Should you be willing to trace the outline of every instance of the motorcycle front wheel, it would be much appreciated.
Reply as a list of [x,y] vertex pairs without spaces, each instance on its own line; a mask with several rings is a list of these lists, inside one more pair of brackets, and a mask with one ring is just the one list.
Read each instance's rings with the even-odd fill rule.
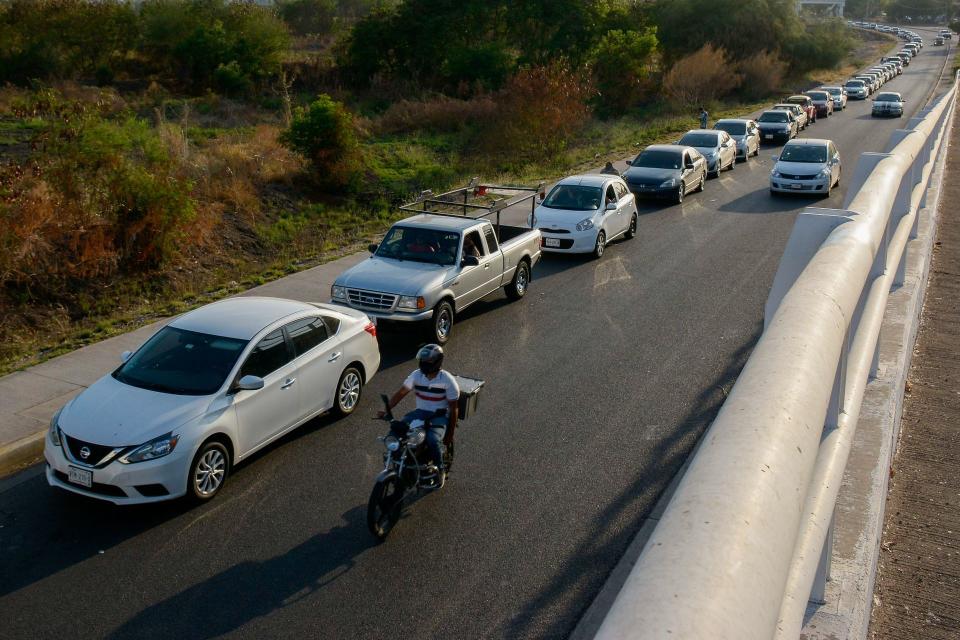
[[375,484],[368,503],[367,520],[369,531],[379,540],[383,542],[399,519],[402,504],[403,492],[399,477],[391,476]]

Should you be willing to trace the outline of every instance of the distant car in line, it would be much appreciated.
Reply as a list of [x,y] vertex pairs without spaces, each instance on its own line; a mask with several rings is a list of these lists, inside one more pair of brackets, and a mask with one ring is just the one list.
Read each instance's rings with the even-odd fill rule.
[[933,44],[935,46],[943,46],[945,43],[944,37],[938,36],[934,39]]
[[904,67],[909,66],[912,58],[912,56],[909,52],[902,51],[896,54],[898,58],[900,58],[902,62]]
[[798,130],[803,130],[808,126],[809,122],[808,114],[800,105],[792,103],[781,103],[773,106],[771,110],[782,110],[787,111],[792,114],[797,123]]
[[840,86],[826,86],[819,89],[829,93],[834,103],[834,111],[839,111],[846,108],[848,100],[848,95],[845,89]]
[[854,78],[845,83],[844,88],[849,98],[860,100],[864,100],[871,94],[870,89],[866,81],[858,78]]
[[834,102],[833,98],[828,92],[821,90],[812,90],[805,93],[812,101],[817,111],[817,117],[828,117],[832,115],[834,111]]
[[629,167],[623,176],[630,190],[639,197],[671,198],[676,204],[681,204],[686,194],[696,191],[703,191],[706,180],[707,168],[707,161],[696,149],[677,145],[650,145],[633,160],[628,162]]
[[331,305],[261,297],[236,297],[206,305],[180,316],[159,330],[136,351],[122,353],[120,366],[69,401],[51,420],[44,448],[47,481],[51,486],[118,504],[157,502],[187,495],[201,502],[213,498],[222,488],[233,466],[326,410],[345,416],[357,408],[364,385],[374,376],[381,362],[375,326],[364,313]]
[[722,119],[715,122],[714,129],[725,131],[737,144],[737,158],[746,161],[749,156],[755,156],[759,154],[760,146],[760,131],[756,122],[749,119]]
[[809,96],[799,94],[797,95],[792,95],[782,102],[796,104],[802,108],[807,115],[807,123],[815,123],[817,119],[817,109],[812,100]]
[[880,92],[874,99],[874,103],[870,114],[875,117],[880,116],[892,116],[901,117],[904,112],[904,100],[900,93],[892,92]]
[[775,143],[780,142],[785,142],[797,136],[799,131],[799,126],[793,111],[782,109],[776,109],[763,112],[759,117],[757,121],[763,142]]
[[775,165],[770,175],[770,189],[772,194],[781,193],[791,193],[812,194],[830,197],[833,188],[839,184],[841,172],[840,157],[832,141],[823,139],[798,139],[787,143],[779,156],[773,156]]
[[706,159],[708,173],[718,177],[724,169],[735,169],[737,154],[736,143],[727,132],[722,130],[698,129],[686,132],[676,144],[696,149]]

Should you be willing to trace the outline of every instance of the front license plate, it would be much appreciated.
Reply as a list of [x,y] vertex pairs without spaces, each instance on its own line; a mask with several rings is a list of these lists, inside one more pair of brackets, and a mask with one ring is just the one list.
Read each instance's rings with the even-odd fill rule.
[[772,135],[774,134],[765,134],[764,138],[770,140],[772,140],[774,136]]
[[802,189],[802,184],[796,183],[791,184],[791,186],[792,189],[798,190]]
[[560,247],[560,239],[546,238],[544,240],[544,245],[547,247]]
[[92,488],[92,471],[82,469],[74,467],[68,467],[68,478],[69,482],[83,486],[87,488]]

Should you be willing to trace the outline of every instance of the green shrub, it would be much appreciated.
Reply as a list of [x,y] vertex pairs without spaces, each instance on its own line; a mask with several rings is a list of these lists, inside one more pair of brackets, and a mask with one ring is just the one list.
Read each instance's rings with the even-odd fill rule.
[[290,127],[281,135],[281,142],[289,148],[302,155],[312,163],[316,178],[321,183],[342,186],[346,186],[356,179],[358,140],[357,130],[353,115],[340,103],[333,100],[330,96],[322,94],[309,107],[297,109]]
[[299,35],[324,35],[330,33],[333,27],[339,6],[336,0],[280,0],[277,5],[278,10],[282,18],[289,26],[292,31]]
[[592,55],[592,65],[593,74],[599,94],[596,101],[597,109],[601,115],[615,114],[637,104],[643,97],[654,93],[655,88],[650,86],[650,79],[657,67],[657,50],[658,44],[655,29],[649,28],[641,32],[614,30],[608,31],[600,40]]

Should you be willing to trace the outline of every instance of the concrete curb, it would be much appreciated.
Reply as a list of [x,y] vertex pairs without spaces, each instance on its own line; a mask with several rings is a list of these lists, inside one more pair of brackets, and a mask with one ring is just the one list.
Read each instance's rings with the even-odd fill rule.
[[820,605],[808,604],[804,627],[800,636],[801,640],[866,639],[869,629],[891,467],[899,438],[905,388],[921,317],[939,216],[940,200],[952,130],[952,121],[945,123],[945,138],[927,192],[927,207],[920,211],[918,237],[907,244],[907,276],[903,285],[889,296],[880,338],[880,370],[877,378],[869,382],[863,400],[859,422],[836,506],[836,524],[831,573],[826,592],[826,604]]
[[46,431],[41,431],[20,439],[9,444],[0,446],[0,478],[10,475],[39,461],[42,457]]

